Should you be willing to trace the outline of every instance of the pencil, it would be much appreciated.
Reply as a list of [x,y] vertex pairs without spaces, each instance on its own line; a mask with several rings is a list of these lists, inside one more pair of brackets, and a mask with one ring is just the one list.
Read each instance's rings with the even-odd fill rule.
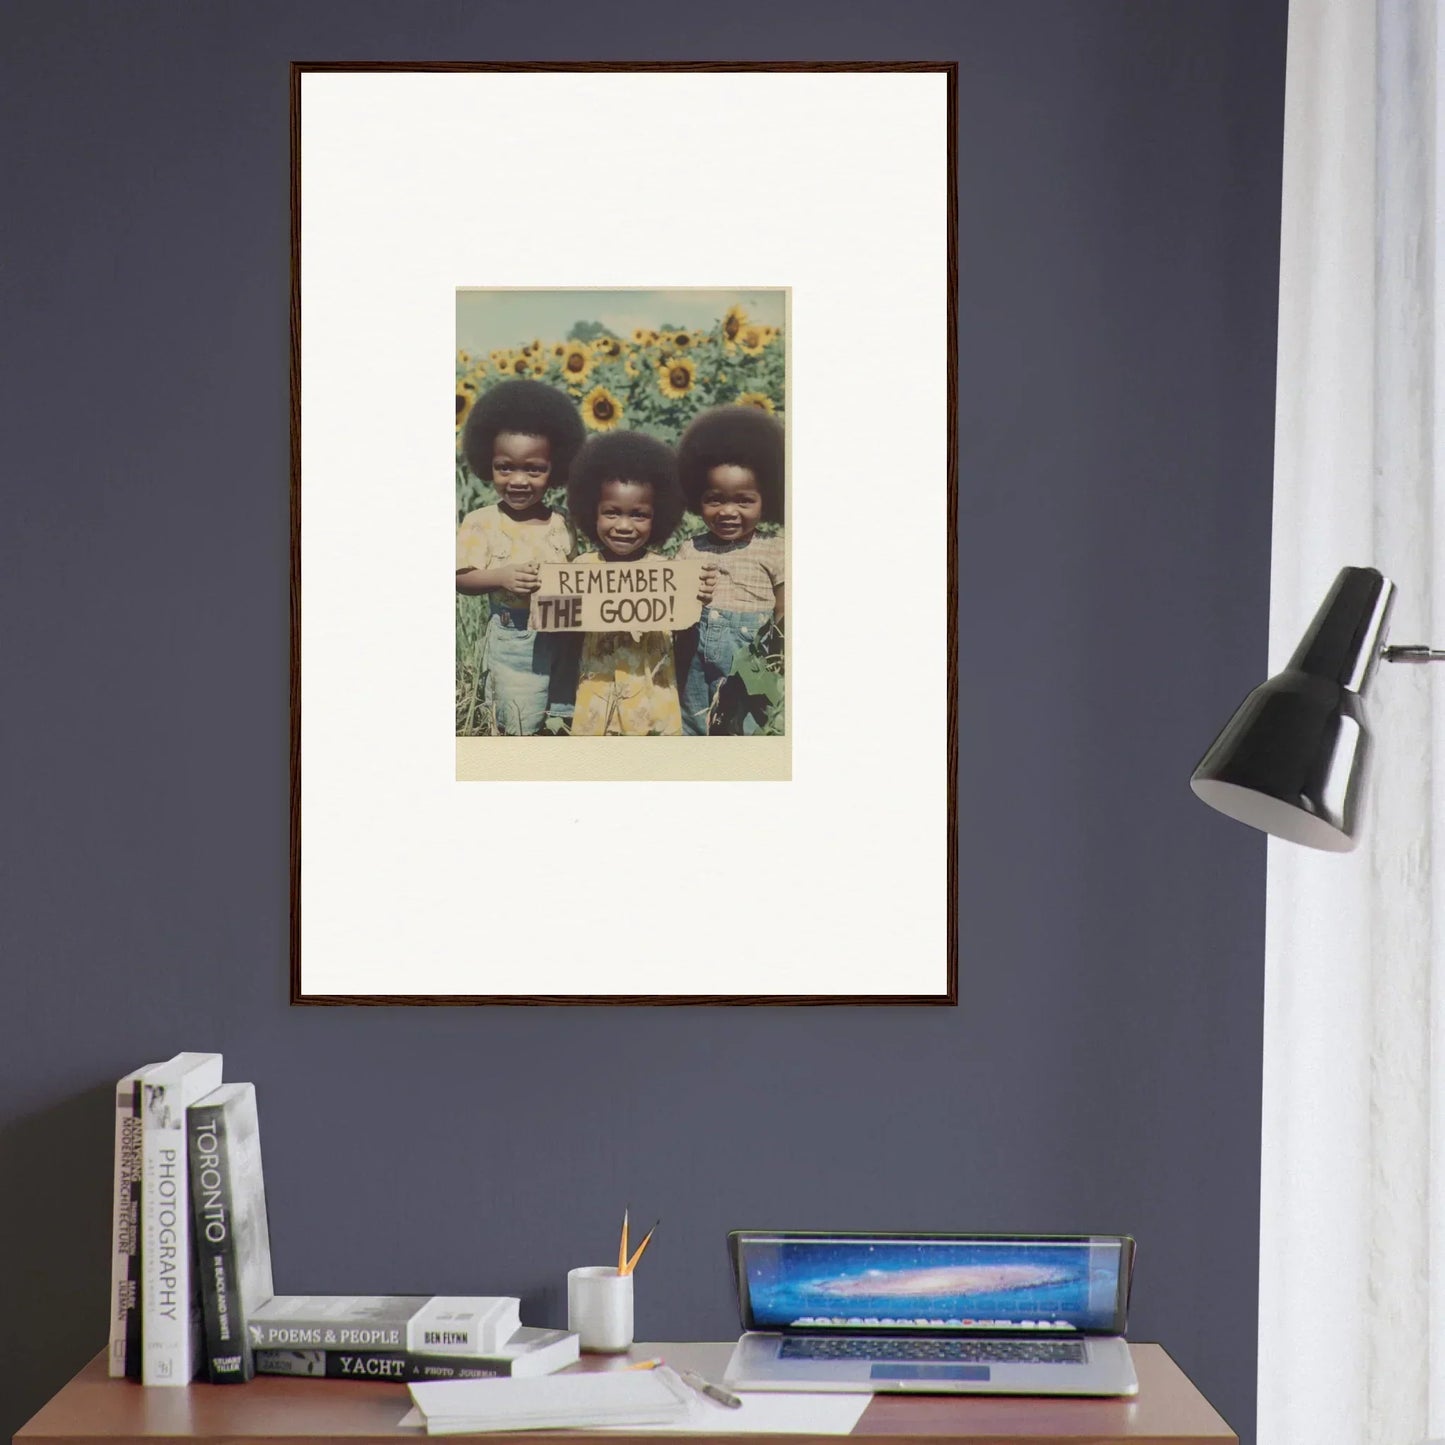
[[635,1251],[618,1273],[629,1275],[634,1271],[643,1253],[647,1247],[660,1221],[659,1219],[654,1225],[640,1243]]
[[618,1271],[619,1275],[627,1273],[627,1266],[629,1235],[628,1222],[629,1210],[625,1207],[618,1253]]

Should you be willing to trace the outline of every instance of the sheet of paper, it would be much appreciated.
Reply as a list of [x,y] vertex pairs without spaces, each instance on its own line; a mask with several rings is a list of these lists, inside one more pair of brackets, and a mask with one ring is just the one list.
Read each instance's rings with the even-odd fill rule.
[[[759,1392],[742,1395],[743,1407],[733,1411],[702,1397],[691,1403],[685,1422],[653,1426],[618,1426],[618,1430],[664,1433],[676,1432],[810,1434],[849,1435],[873,1397],[865,1394],[803,1394],[772,1392]],[[425,1418],[414,1406],[398,1421],[399,1427],[425,1430]]]
[[797,1435],[850,1434],[873,1397],[869,1394],[753,1392],[739,1395],[744,1404],[738,1410],[724,1407],[700,1395],[690,1402],[686,1421],[661,1425],[620,1427],[632,1432],[665,1433],[679,1432],[788,1434]]
[[428,1435],[556,1428],[591,1428],[609,1425],[642,1427],[657,1424],[680,1428],[696,1395],[671,1369],[660,1368],[651,1371],[565,1372],[539,1377],[412,1382],[407,1386],[413,1402],[425,1417]]

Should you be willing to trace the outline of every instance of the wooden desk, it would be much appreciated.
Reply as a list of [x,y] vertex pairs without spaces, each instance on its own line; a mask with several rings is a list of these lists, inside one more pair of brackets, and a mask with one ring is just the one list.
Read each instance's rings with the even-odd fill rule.
[[[104,1354],[97,1356],[14,1436],[15,1445],[153,1445],[180,1440],[202,1445],[312,1445],[327,1438],[349,1445],[396,1445],[397,1440],[427,1441],[424,1432],[396,1428],[409,1403],[404,1386],[389,1383],[260,1377],[244,1386],[193,1385],[185,1389],[149,1388],[107,1378]],[[1141,1390],[1134,1400],[935,1396],[875,1396],[852,1431],[853,1437],[888,1437],[898,1445],[933,1445],[937,1442],[1027,1441],[1037,1445],[1239,1445],[1233,1432],[1158,1344],[1131,1345]],[[481,1437],[495,1445],[618,1445],[655,1439],[655,1432],[612,1430],[605,1433],[498,1434]],[[731,1344],[640,1344],[633,1349],[637,1359],[657,1354],[720,1379]],[[755,1436],[789,1445],[834,1445],[839,1436]],[[590,1368],[617,1368],[625,1360],[590,1360]],[[748,1439],[744,1436],[693,1436],[692,1441]]]

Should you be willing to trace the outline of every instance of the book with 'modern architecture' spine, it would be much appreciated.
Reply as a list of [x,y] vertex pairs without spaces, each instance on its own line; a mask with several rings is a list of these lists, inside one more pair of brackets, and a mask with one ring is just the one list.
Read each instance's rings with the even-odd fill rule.
[[141,1250],[142,1380],[145,1385],[186,1386],[194,1376],[200,1359],[199,1303],[193,1274],[186,1135],[186,1109],[221,1084],[222,1055],[214,1053],[184,1053],[142,1074],[142,1157]]
[[256,1350],[256,1373],[339,1379],[393,1380],[407,1383],[432,1380],[502,1377],[527,1378],[553,1373],[578,1360],[579,1335],[563,1330],[520,1327],[497,1355],[477,1356],[392,1350],[353,1351],[333,1348]]
[[225,1084],[191,1105],[187,1112],[191,1215],[205,1344],[206,1376],[211,1383],[242,1383],[255,1375],[252,1345],[246,1325],[250,1314],[273,1296],[271,1256],[262,1167],[255,1087],[250,1083]]
[[109,1376],[141,1378],[140,1258],[141,1152],[141,1114],[139,1081],[143,1073],[159,1064],[149,1064],[122,1077],[116,1084],[115,1106],[112,1232],[111,1307],[107,1354]]

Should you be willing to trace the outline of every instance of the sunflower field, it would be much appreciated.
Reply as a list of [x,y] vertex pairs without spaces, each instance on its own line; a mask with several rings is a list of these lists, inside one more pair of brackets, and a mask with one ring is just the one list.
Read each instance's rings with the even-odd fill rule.
[[[492,386],[508,378],[527,377],[559,386],[576,400],[588,431],[639,430],[675,446],[686,424],[701,411],[724,404],[754,405],[784,420],[784,341],[782,329],[753,322],[741,306],[734,306],[709,330],[674,327],[634,331],[630,338],[616,337],[596,322],[577,322],[564,340],[548,341],[538,338],[516,350],[493,350],[486,357],[459,350],[456,363],[456,503],[458,524],[466,512],[497,501],[492,485],[472,475],[461,454],[462,429],[475,401]],[[687,536],[702,530],[701,521],[690,513],[663,552],[671,556]],[[561,488],[546,498],[550,506],[566,506]]]
[[[494,350],[484,355],[459,350],[456,359],[456,523],[472,510],[497,502],[494,486],[473,474],[461,454],[463,427],[477,399],[502,380],[525,377],[553,384],[575,399],[589,433],[625,429],[645,432],[675,446],[687,424],[700,412],[719,405],[751,405],[785,421],[785,349],[783,328],[756,323],[741,305],[734,305],[709,329],[664,325],[619,338],[596,321],[577,321],[562,340],[535,339],[517,349]],[[482,684],[476,661],[488,614],[486,598],[457,596],[457,735],[480,735],[491,731],[481,700]],[[673,556],[684,540],[705,530],[701,519],[689,511],[672,538],[657,550]],[[565,489],[558,487],[546,495],[548,505],[565,510]],[[761,535],[779,530],[774,524],[760,526]]]

